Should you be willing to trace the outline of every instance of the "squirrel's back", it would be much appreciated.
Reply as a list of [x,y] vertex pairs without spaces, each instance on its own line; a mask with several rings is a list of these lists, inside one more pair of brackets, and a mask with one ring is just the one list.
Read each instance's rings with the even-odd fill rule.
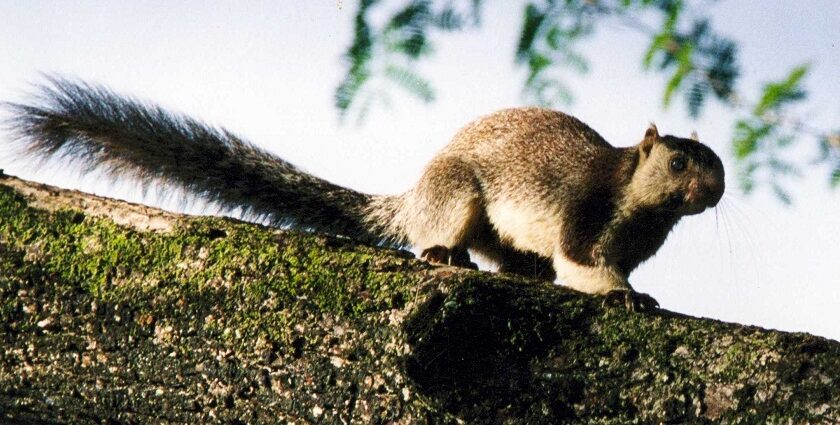
[[[454,155],[466,158],[474,164],[477,172],[493,186],[501,185],[513,189],[524,189],[548,185],[556,188],[557,184],[570,179],[576,179],[607,161],[612,161],[618,151],[594,130],[576,118],[561,112],[537,107],[526,107],[501,110],[481,118],[468,125],[457,133],[450,144],[442,151],[442,155]],[[511,179],[511,175],[517,175],[516,179]]]

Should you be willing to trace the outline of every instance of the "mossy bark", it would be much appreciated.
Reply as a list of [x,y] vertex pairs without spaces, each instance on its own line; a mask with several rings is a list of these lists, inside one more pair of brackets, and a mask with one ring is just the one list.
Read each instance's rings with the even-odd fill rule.
[[413,259],[407,252],[362,246],[346,239],[278,230],[221,218],[189,217],[4,177],[0,181],[0,423],[530,423],[834,423],[840,421],[840,343],[808,335],[771,331],[660,311],[644,314],[602,307],[600,299],[547,283],[502,275],[431,266]]

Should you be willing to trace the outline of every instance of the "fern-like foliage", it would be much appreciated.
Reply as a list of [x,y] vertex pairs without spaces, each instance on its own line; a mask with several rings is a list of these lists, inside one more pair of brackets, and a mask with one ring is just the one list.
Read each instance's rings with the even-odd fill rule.
[[[648,47],[642,54],[642,67],[666,76],[662,99],[665,107],[672,105],[675,98],[681,96],[691,117],[699,117],[710,98],[741,109],[747,103],[736,90],[739,76],[738,49],[734,41],[717,33],[703,11],[692,10],[690,1],[680,0],[522,0],[521,28],[513,56],[514,63],[527,70],[523,86],[523,95],[527,103],[554,107],[572,102],[573,93],[563,79],[567,72],[587,73],[589,66],[580,44],[607,22],[650,36]],[[438,35],[480,25],[484,0],[359,0],[353,41],[345,54],[347,73],[336,90],[335,103],[342,118],[353,110],[360,120],[373,104],[387,100],[391,90],[400,90],[424,102],[432,102],[436,96],[432,84],[417,71],[416,63],[433,54],[433,42]],[[804,134],[810,133],[818,142],[820,153],[817,162],[831,165],[831,187],[840,186],[840,132],[803,131],[801,123],[790,127],[789,105],[804,100],[806,95],[801,83],[809,68],[805,66],[794,69],[785,79],[765,86],[752,111],[735,123],[734,153],[739,165],[741,187],[748,193],[759,184],[768,184],[782,202],[789,202],[791,197],[781,181],[786,177],[798,175],[799,170],[782,152]],[[392,11],[377,25],[372,24],[369,15],[374,12]]]
[[830,167],[829,182],[832,188],[840,187],[840,129],[821,136],[818,144],[819,150],[819,155],[816,161],[818,163],[828,163]]
[[351,45],[345,55],[345,59],[349,66],[346,76],[336,89],[335,102],[336,107],[342,115],[347,111],[355,100],[358,94],[370,77],[370,63],[374,36],[371,28],[367,20],[367,15],[370,8],[380,0],[360,0],[359,8],[355,16],[354,27],[354,38]]
[[548,107],[570,103],[573,99],[571,91],[562,82],[558,73],[565,69],[571,69],[581,73],[587,72],[589,67],[588,62],[575,48],[575,43],[584,38],[592,32],[596,10],[582,3],[567,1],[545,0],[541,2],[528,2],[524,7],[523,21],[515,54],[516,64],[527,66],[528,74],[524,86],[524,94],[529,102]]
[[468,2],[419,0],[409,1],[397,9],[382,25],[374,26],[369,19],[369,14],[383,3],[395,3],[376,0],[361,0],[355,16],[355,33],[353,41],[345,54],[345,60],[348,66],[347,73],[335,92],[335,104],[342,118],[354,109],[360,119],[377,99],[384,101],[390,88],[397,88],[424,102],[432,102],[435,97],[434,90],[428,80],[416,71],[414,65],[420,59],[433,53],[431,38],[438,32],[459,31],[469,24],[478,25],[482,0],[472,0]]
[[[637,16],[654,11],[661,17],[661,29],[651,32],[651,41],[643,61],[646,68],[654,68],[669,75],[662,100],[668,106],[676,94],[683,93],[691,116],[699,116],[705,101],[711,96],[726,101],[732,93],[738,74],[735,43],[714,33],[708,21],[700,19],[687,26],[683,23],[685,6],[682,0],[619,0],[607,1],[569,0],[529,0],[524,3],[521,28],[514,57],[515,63],[528,69],[523,91],[527,102],[551,107],[571,102],[573,95],[561,79],[564,71],[586,73],[590,66],[577,45],[593,33],[599,23],[610,19],[637,23]],[[355,37],[345,56],[349,70],[336,92],[336,105],[341,115],[345,115],[354,104],[370,104],[369,99],[385,92],[389,82],[424,102],[434,100],[434,91],[431,84],[415,70],[414,63],[433,52],[432,39],[436,33],[459,31],[479,24],[483,0],[389,0],[361,0],[355,19]],[[368,20],[369,12],[386,4],[392,7],[400,4],[382,25],[375,27]]]
[[[735,136],[733,140],[733,150],[738,166],[738,176],[739,184],[744,192],[749,193],[754,189],[759,179],[763,178],[779,200],[786,204],[791,204],[791,195],[782,183],[783,178],[800,175],[800,169],[781,153],[796,141],[797,124],[782,121],[786,109],[805,98],[806,93],[801,83],[809,68],[807,64],[795,68],[782,80],[765,84],[759,101],[753,109],[751,115],[738,120],[735,125]],[[831,150],[826,150],[826,159],[832,154]]]
[[684,7],[682,1],[676,0],[658,2],[657,6],[663,14],[662,29],[652,37],[651,42],[642,62],[646,69],[656,67],[658,71],[670,74],[664,93],[663,100],[665,106],[670,105],[674,95],[681,91],[684,93],[687,109],[690,116],[695,118],[700,115],[705,101],[709,95],[713,95],[725,103],[729,102],[739,75],[739,70],[736,58],[737,48],[733,41],[713,33],[708,20],[703,19],[695,21],[688,30],[681,31],[679,23]]

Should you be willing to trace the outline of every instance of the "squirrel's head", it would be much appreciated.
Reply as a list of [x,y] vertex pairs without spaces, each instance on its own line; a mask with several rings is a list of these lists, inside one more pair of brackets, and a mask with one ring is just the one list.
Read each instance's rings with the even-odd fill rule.
[[690,139],[667,136],[660,136],[655,125],[651,124],[645,134],[643,141],[637,146],[638,162],[626,195],[632,199],[632,204],[649,208],[670,210],[680,215],[696,214],[716,205],[722,197],[725,187],[723,166],[721,160],[711,149],[700,142],[694,133]]

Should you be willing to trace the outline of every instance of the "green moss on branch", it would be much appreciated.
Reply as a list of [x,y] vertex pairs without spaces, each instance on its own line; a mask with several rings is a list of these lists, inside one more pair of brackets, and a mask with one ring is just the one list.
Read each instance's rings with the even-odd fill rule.
[[[283,231],[221,218],[183,217],[7,178],[0,180],[0,335],[0,423],[199,423],[208,422],[253,423],[576,423],[830,423],[840,420],[840,343],[804,334],[783,333],[663,312],[644,314],[602,308],[600,299],[553,285],[503,275],[430,267],[405,252],[365,247],[346,239]],[[147,224],[146,230],[124,225],[124,217]]]

